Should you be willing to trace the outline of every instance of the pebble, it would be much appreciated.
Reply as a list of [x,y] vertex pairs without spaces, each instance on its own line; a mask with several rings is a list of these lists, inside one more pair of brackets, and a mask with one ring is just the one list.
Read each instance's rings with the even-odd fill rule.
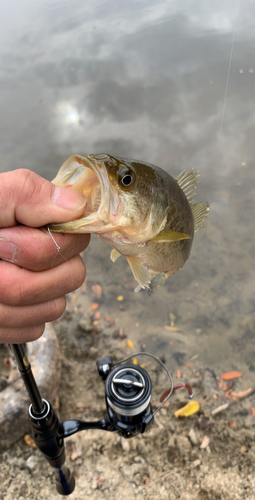
[[137,463],[145,463],[145,459],[141,456],[137,455],[139,456],[134,457],[134,462]]
[[197,467],[201,465],[201,460],[197,459],[193,462],[192,463],[192,467],[196,468]]
[[191,443],[192,443],[193,446],[197,446],[199,443],[199,441],[196,433],[194,429],[192,427],[189,432],[189,436],[188,434]]
[[36,468],[37,464],[37,458],[33,455],[31,455],[26,461],[25,463],[27,468],[31,471],[32,471]]
[[178,448],[181,455],[185,454],[189,452],[191,448],[191,445],[189,440],[186,436],[178,435],[176,438],[176,444]]
[[124,438],[122,438],[121,441],[121,446],[123,450],[125,453],[129,453],[130,451],[130,445],[128,441]]

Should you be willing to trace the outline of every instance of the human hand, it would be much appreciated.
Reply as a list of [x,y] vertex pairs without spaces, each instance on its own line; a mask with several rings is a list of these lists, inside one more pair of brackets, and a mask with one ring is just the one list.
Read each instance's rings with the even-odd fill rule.
[[56,186],[33,172],[25,169],[21,169],[0,174],[0,259],[6,259],[0,261],[0,343],[21,343],[35,340],[41,336],[44,330],[45,324],[58,318],[64,311],[66,303],[65,294],[78,288],[85,279],[85,266],[79,254],[86,248],[89,242],[89,235],[54,234],[54,238],[61,249],[59,253],[54,243],[47,232],[36,228],[55,222],[64,222],[76,219],[83,215],[85,204],[85,198],[79,193],[72,189]]

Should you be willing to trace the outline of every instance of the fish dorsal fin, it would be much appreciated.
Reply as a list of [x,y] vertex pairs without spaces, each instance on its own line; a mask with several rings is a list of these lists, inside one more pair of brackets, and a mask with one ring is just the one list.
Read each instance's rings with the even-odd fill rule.
[[194,168],[188,171],[188,172],[184,171],[180,173],[176,180],[179,185],[183,191],[189,202],[190,204],[193,200],[193,196],[194,196],[197,183],[197,179],[199,175],[198,171],[194,172]]
[[112,261],[113,262],[114,262],[119,258],[121,254],[115,249],[112,249],[110,256],[110,257]]
[[167,230],[163,229],[163,230],[159,232],[157,236],[156,236],[152,239],[149,241],[160,243],[171,242],[178,241],[186,239],[190,239],[190,237],[188,234],[176,232],[175,231]]
[[192,205],[191,203],[191,208],[194,220],[194,231],[196,232],[202,225],[209,211],[209,206],[207,202],[199,202],[199,203]]
[[140,261],[136,257],[130,256],[126,256],[128,262],[134,277],[137,282],[139,283],[140,287],[137,287],[136,291],[140,291],[137,289],[148,287],[151,280],[150,270],[143,265],[142,265]]

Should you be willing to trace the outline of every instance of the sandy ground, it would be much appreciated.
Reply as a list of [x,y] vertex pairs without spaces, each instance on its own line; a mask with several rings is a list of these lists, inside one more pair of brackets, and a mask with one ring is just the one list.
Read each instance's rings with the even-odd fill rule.
[[[114,433],[102,431],[85,431],[66,439],[66,449],[67,463],[74,473],[76,480],[76,487],[70,499],[79,500],[86,498],[97,499],[172,499],[235,500],[255,498],[255,442],[254,438],[255,419],[248,411],[255,406],[255,395],[232,404],[225,410],[213,416],[212,411],[221,405],[232,401],[219,378],[220,372],[202,364],[198,357],[187,362],[179,349],[175,357],[177,370],[173,370],[174,381],[184,380],[191,383],[194,393],[194,399],[200,402],[200,411],[190,417],[176,419],[173,412],[188,402],[186,390],[176,391],[166,406],[157,414],[153,427],[146,433],[127,441]],[[98,288],[88,281],[87,285],[68,297],[68,304],[65,314],[55,325],[62,351],[62,373],[61,384],[54,403],[61,419],[75,418],[92,420],[101,418],[105,413],[104,386],[97,372],[95,360],[101,356],[108,354],[119,360],[144,346],[144,339],[135,339],[124,320],[106,314],[107,308],[102,296],[98,298]],[[0,485],[0,500],[28,499],[35,500],[56,499],[53,471],[38,451],[22,440],[1,454]],[[153,383],[153,409],[157,406],[160,396],[169,385],[166,375],[159,370],[156,362],[151,361],[146,366]],[[181,330],[162,327],[161,334],[165,332],[169,344],[173,347],[178,339],[184,339],[185,352],[189,352],[194,342],[192,335],[188,336]],[[244,390],[248,382],[242,376],[230,390],[237,392]],[[125,311],[125,300],[116,302],[119,314]],[[91,307],[95,302],[99,308],[86,313]],[[145,364],[149,361],[145,358],[138,361]],[[165,352],[161,347],[161,358]]]

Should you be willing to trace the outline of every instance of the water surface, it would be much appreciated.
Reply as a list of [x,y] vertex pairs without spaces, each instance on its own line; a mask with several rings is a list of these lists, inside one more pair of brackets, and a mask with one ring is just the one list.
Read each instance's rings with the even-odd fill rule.
[[[141,291],[137,296],[132,290],[132,277],[124,258],[111,264],[109,247],[97,239],[93,240],[85,255],[89,282],[102,282],[107,311],[124,325],[128,336],[139,344],[145,343],[152,352],[163,355],[174,370],[188,362],[213,368],[218,372],[237,369],[245,372],[244,387],[252,381],[255,369],[254,224],[254,121],[255,115],[254,4],[251,0],[237,1],[120,1],[47,1],[13,0],[0,6],[0,172],[27,167],[51,180],[65,159],[75,153],[84,154],[101,152],[148,161],[164,168],[175,177],[183,170],[193,168],[201,170],[196,200],[208,200],[211,206],[208,221],[196,236],[191,257],[182,271],[174,276],[151,298]],[[169,313],[175,316],[174,323],[185,333],[179,334],[167,331],[163,326],[170,325]],[[125,310],[120,311],[116,296],[124,295]]]

